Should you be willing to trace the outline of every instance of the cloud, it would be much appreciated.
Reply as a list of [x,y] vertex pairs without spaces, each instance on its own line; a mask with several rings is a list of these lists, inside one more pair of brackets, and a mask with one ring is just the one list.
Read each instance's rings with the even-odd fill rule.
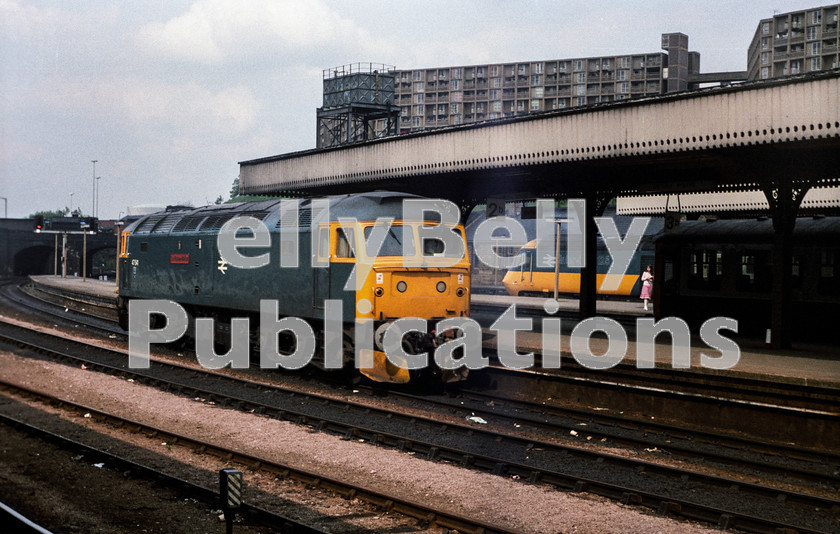
[[194,83],[177,85],[145,80],[136,80],[119,89],[114,87],[119,93],[120,105],[135,124],[151,124],[175,126],[191,131],[202,131],[207,135],[211,129],[214,134],[242,134],[252,127],[260,110],[260,104],[247,87],[240,85],[215,91]]
[[138,36],[139,45],[146,51],[166,59],[204,64],[216,64],[243,58],[297,55],[304,55],[327,48],[339,50],[347,43],[373,43],[371,35],[351,20],[343,18],[317,0],[302,2],[291,0],[265,0],[242,2],[235,0],[199,0],[184,14],[163,22],[153,22],[141,27]]

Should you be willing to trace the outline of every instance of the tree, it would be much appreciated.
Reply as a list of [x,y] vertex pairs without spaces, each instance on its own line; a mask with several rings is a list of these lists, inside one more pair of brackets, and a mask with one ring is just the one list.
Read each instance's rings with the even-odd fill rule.
[[28,218],[33,219],[37,217],[42,217],[45,219],[49,219],[55,217],[65,217],[69,215],[70,211],[70,207],[64,207],[66,208],[56,210],[46,211],[38,211],[34,213],[29,215]]
[[233,182],[232,185],[230,193],[230,198],[231,200],[239,196],[240,186],[240,180],[238,176],[237,176]]
[[[276,197],[261,195],[240,195],[240,180],[238,176],[233,182],[230,193],[231,197],[224,203],[236,203],[243,202],[267,200],[275,198]],[[219,204],[219,200],[223,197],[220,196],[216,203]]]

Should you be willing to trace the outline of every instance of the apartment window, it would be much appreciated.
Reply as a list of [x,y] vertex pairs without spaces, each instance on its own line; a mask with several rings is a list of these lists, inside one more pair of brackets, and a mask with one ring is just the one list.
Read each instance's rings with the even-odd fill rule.
[[620,67],[625,68],[630,68],[631,64],[631,59],[628,55],[627,57],[623,57],[619,58],[620,60]]
[[414,106],[414,115],[416,115],[420,116],[424,114],[424,106],[422,105],[416,105],[418,106]]
[[492,100],[499,100],[500,98],[500,91],[497,89],[491,89],[489,93],[489,99]]
[[502,108],[502,102],[500,101],[494,101],[492,107],[493,111],[496,112],[501,112]]
[[539,75],[532,75],[531,78],[531,86],[536,86],[541,85],[541,76]]
[[629,82],[625,82],[618,83],[618,92],[624,94],[629,93]]
[[423,104],[424,102],[424,94],[422,93],[418,93],[414,95],[414,103],[417,104]]
[[815,42],[810,44],[810,54],[812,55],[816,55],[820,54],[821,48],[821,43],[819,42]]
[[568,62],[564,61],[563,61],[558,64],[558,70],[560,73],[564,73],[568,71],[568,66],[569,68]]
[[414,71],[413,76],[414,81],[422,81],[423,79],[423,72],[421,71]]
[[542,87],[535,87],[533,91],[533,96],[536,98],[544,98],[544,88]]
[[420,93],[424,92],[425,86],[424,82],[420,81],[421,82],[415,82],[413,87],[413,91],[416,93]]
[[568,107],[569,104],[568,99],[564,98],[558,100],[557,104],[557,108],[562,109]]
[[499,76],[499,66],[495,65],[490,67],[490,76],[492,77]]
[[769,48],[769,44],[770,40],[768,37],[765,37],[761,39],[761,47],[762,49],[766,49]]
[[460,80],[463,76],[463,69],[461,68],[456,68],[452,70],[452,78]]
[[585,83],[586,79],[586,73],[584,72],[579,72],[575,74],[575,83]]
[[461,102],[463,99],[463,93],[459,91],[451,93],[451,100],[455,102]]
[[762,25],[762,34],[769,34],[770,30],[770,23],[768,22],[763,22]]
[[574,60],[574,71],[578,71],[583,70],[583,60]]
[[770,53],[768,52],[763,52],[761,55],[761,63],[764,64],[768,64],[770,61]]
[[532,67],[534,73],[540,74],[543,73],[544,68],[544,64],[542,63],[534,63]]
[[412,120],[412,126],[414,127],[418,127],[422,126],[422,118],[418,116],[414,116]]
[[451,81],[450,85],[450,89],[453,90],[460,90],[461,88],[461,81],[456,79]]
[[463,119],[462,115],[458,114],[452,117],[453,121],[453,124],[458,125],[463,123]]
[[582,106],[586,105],[586,98],[584,97],[576,97],[576,106]]
[[495,77],[497,78],[491,78],[491,87],[498,88],[502,87],[501,86],[501,78]]
[[794,15],[791,20],[791,24],[792,28],[802,27],[802,16],[800,15]]
[[526,75],[527,73],[527,69],[526,65],[522,64],[518,66],[518,74],[521,75]]
[[576,85],[574,88],[574,94],[577,96],[581,96],[586,94],[586,86],[584,85]]
[[627,70],[618,70],[616,74],[616,79],[617,81],[621,81],[628,80],[629,78],[629,71]]
[[820,24],[822,19],[822,12],[820,11],[814,11],[810,13],[810,23],[813,24]]
[[811,66],[810,70],[813,71],[817,71],[821,69],[821,58],[819,57],[814,57],[816,58],[811,58]]
[[818,38],[818,27],[816,26],[811,26],[807,28],[807,39],[810,40],[814,40]]
[[790,66],[790,73],[793,74],[799,74],[802,66],[801,64],[801,60],[794,60],[796,61],[791,61]]
[[768,67],[762,67],[761,69],[761,73],[760,75],[761,79],[768,79],[770,76],[770,68]]
[[537,99],[532,99],[530,102],[530,110],[532,111],[536,111],[540,110],[540,105],[541,101]]

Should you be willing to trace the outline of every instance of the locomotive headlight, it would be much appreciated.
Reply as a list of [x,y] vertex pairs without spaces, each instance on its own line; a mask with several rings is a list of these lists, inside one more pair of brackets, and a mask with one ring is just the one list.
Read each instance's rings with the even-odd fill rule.
[[458,288],[456,291],[456,295],[459,297],[463,297],[465,295],[466,291],[464,288]]
[[384,289],[380,287],[377,287],[374,291],[375,296],[380,297],[384,295]]
[[405,281],[401,281],[397,283],[396,287],[399,292],[405,292],[407,289],[407,285]]
[[445,282],[441,281],[440,281],[436,284],[436,288],[439,293],[444,293],[446,290],[446,286]]

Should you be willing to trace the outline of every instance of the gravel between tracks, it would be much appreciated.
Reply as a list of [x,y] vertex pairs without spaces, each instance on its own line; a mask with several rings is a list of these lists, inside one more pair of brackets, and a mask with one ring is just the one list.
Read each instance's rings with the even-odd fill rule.
[[[714,532],[709,528],[663,517],[587,494],[568,494],[442,463],[433,463],[402,453],[311,431],[296,425],[186,399],[121,379],[63,365],[25,358],[9,353],[0,353],[0,376],[11,382],[29,386],[78,402],[212,442],[222,442],[247,452],[338,478],[355,481],[417,501],[426,502],[489,522],[528,532]],[[89,440],[117,439],[158,455],[207,470],[213,479],[216,467],[200,466],[204,459],[179,447],[169,447],[155,440],[118,431],[105,425],[87,424],[80,417],[61,414],[61,418],[79,426],[78,432]],[[273,493],[267,478],[246,471],[246,485],[267,494]],[[38,412],[28,411],[30,416],[54,424],[56,410],[37,404]],[[17,404],[5,402],[0,407],[3,411],[22,412]],[[315,498],[299,495],[305,506],[314,505]],[[403,529],[391,524],[387,529],[393,532]],[[169,520],[169,515],[153,519],[160,522]],[[153,517],[157,511],[150,509],[143,512]],[[338,510],[338,514],[354,514],[348,510]]]

